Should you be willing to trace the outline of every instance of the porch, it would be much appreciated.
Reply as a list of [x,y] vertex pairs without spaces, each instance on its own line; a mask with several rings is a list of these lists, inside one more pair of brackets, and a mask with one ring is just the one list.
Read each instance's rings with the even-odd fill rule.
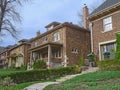
[[44,44],[43,44],[37,47],[30,49],[31,56],[30,57],[30,63],[32,64],[35,62],[33,61],[40,60],[44,60],[46,62],[47,66],[47,68],[54,68],[62,66],[63,56],[63,49],[62,44],[56,43],[46,43]]
[[7,58],[8,67],[22,67],[20,66],[24,65],[24,58],[22,54],[18,54],[15,53],[11,54],[8,58],[7,56],[8,60]]

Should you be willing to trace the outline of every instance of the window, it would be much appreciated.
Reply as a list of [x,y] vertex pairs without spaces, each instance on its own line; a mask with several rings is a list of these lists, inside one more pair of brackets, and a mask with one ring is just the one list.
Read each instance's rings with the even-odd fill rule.
[[103,21],[104,32],[112,30],[112,17],[108,17],[107,19],[106,17]]
[[34,46],[36,47],[40,44],[38,42],[35,42]]
[[60,34],[58,33],[56,33],[52,36],[54,37],[53,40],[56,41],[60,40]]
[[78,53],[78,50],[75,48],[73,48],[72,51],[72,53]]
[[57,58],[61,57],[61,50],[59,48],[57,51],[56,49],[53,53],[53,57],[55,58]]
[[48,38],[46,36],[44,39],[44,42],[47,42],[48,40]]
[[104,60],[105,59],[104,54],[106,52],[110,52],[110,57],[108,58],[113,59],[114,58],[114,54],[113,51],[115,51],[116,44],[114,43],[110,43],[108,44],[102,45],[100,46],[101,52],[101,59]]

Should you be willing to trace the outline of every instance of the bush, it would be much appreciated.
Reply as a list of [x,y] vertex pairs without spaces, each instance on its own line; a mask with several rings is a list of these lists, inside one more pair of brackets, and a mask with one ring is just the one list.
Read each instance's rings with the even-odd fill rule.
[[38,60],[34,62],[33,67],[35,69],[45,69],[46,67],[47,66],[45,61],[41,60]]
[[27,70],[27,65],[23,65],[19,68],[22,70]]
[[81,55],[79,61],[78,65],[79,67],[84,66],[84,60],[82,56]]
[[117,46],[116,48],[115,59],[118,59],[116,60],[120,61],[120,33],[117,33],[116,36],[116,40],[117,38],[116,42]]
[[14,83],[18,83],[29,82],[34,81],[47,80],[59,77],[66,75],[78,73],[80,72],[77,72],[75,65],[74,67],[65,67],[61,68],[49,69],[36,70],[26,71],[22,71],[13,73],[6,75],[0,75],[0,78],[10,77],[14,82]]
[[120,70],[120,62],[114,59],[110,60],[108,60],[100,61],[98,62],[98,66],[101,71],[109,71],[116,70]]

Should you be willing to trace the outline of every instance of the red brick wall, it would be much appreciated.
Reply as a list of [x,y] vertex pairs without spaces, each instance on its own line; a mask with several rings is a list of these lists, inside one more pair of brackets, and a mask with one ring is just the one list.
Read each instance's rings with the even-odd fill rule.
[[[86,58],[88,56],[86,55],[90,53],[90,32],[86,32],[85,30],[85,32],[81,30],[76,30],[68,27],[66,31],[66,52],[68,59],[69,57],[68,62],[69,64],[67,65],[78,65],[78,61],[79,61],[81,54],[83,58]],[[78,53],[72,53],[72,49],[75,48],[78,50]]]
[[[98,57],[99,53],[99,43],[102,42],[108,41],[116,39],[115,34],[116,32],[120,31],[120,12],[115,13],[117,12],[115,12],[107,16],[105,16],[100,19],[98,19],[94,21],[92,21],[93,23],[93,46],[94,52]],[[110,17],[108,16],[112,16],[112,22],[113,30],[107,32],[103,32],[104,28],[103,30],[103,19],[107,17]]]

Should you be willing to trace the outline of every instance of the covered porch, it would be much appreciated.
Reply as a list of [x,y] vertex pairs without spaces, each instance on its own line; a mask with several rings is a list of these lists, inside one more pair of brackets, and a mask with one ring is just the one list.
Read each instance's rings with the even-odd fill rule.
[[46,62],[47,66],[47,68],[54,68],[62,66],[63,56],[63,49],[62,44],[56,43],[45,43],[47,44],[43,44],[37,47],[30,49],[30,54],[31,52],[30,56],[31,54],[30,59],[30,63],[32,64],[35,62],[33,61],[40,60],[44,60]]
[[24,65],[24,59],[22,54],[21,53],[19,54],[14,53],[12,54],[8,57],[7,58],[8,67],[22,67],[20,66]]

